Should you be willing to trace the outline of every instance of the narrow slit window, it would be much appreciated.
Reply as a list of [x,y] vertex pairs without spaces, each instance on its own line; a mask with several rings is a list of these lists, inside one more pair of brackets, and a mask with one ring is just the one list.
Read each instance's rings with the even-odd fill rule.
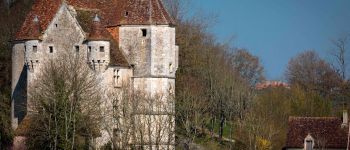
[[121,87],[122,86],[121,83],[120,75],[119,71],[121,71],[119,69],[115,69],[114,72],[114,87],[117,88]]
[[125,17],[128,17],[129,16],[129,12],[127,11],[125,11]]
[[75,52],[78,53],[79,53],[80,49],[80,47],[79,46],[75,46]]
[[49,46],[49,53],[53,53],[54,49],[53,51],[53,46]]
[[100,46],[100,52],[105,52],[104,46]]
[[58,24],[55,24],[56,29],[58,26]]
[[145,37],[147,36],[147,29],[141,29],[142,31],[142,36]]
[[90,45],[88,48],[88,52],[91,52],[91,48],[92,49]]
[[173,73],[173,64],[171,63],[169,63],[169,72],[172,73]]
[[37,51],[37,46],[33,46],[33,52],[36,53]]

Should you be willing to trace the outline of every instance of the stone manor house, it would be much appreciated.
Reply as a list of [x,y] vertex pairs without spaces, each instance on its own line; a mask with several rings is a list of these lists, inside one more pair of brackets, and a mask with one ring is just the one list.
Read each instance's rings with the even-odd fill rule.
[[[107,91],[116,91],[121,90],[123,83],[127,83],[133,86],[128,90],[140,90],[150,95],[160,94],[165,95],[163,99],[164,105],[168,105],[174,112],[174,98],[170,102],[166,100],[170,93],[174,95],[175,87],[175,75],[178,65],[178,53],[179,49],[175,42],[175,23],[168,13],[160,0],[35,0],[31,10],[27,15],[23,24],[13,40],[12,61],[12,126],[14,130],[21,128],[30,113],[29,105],[32,101],[28,97],[27,89],[32,83],[47,61],[67,50],[83,56],[91,71],[95,72],[102,79],[100,83],[103,88]],[[164,125],[171,127],[165,131],[161,131],[164,135],[159,142],[161,146],[174,149],[175,137],[174,133],[175,127],[175,122]],[[152,115],[155,119],[168,118],[173,114],[163,113],[148,113],[146,114],[139,114],[140,118],[146,118]],[[101,129],[101,134],[96,143],[100,146],[106,144],[110,138],[105,130]],[[24,135],[16,134],[17,138],[25,138]],[[142,124],[142,119],[137,121]],[[114,107],[107,104],[106,107]],[[105,101],[109,101],[108,97]],[[113,123],[109,126],[113,127]],[[149,131],[153,133],[157,131]]]

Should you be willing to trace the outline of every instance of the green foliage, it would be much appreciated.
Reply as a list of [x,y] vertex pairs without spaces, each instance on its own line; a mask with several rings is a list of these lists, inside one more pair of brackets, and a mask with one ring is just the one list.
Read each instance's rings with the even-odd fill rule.
[[296,85],[296,86],[292,87],[291,92],[291,115],[297,116],[312,117],[317,117],[330,116],[332,112],[332,104],[330,99],[327,99],[323,97],[315,92],[307,92]]
[[12,131],[10,119],[10,98],[8,92],[5,92],[5,94],[1,93],[0,94],[0,148],[3,147],[5,147],[11,144],[13,135],[12,136]]
[[11,105],[11,99],[10,97],[11,93],[10,89],[11,79],[11,45],[10,41],[11,41],[15,33],[22,24],[26,13],[30,8],[32,4],[33,0],[17,0],[15,4],[11,7],[8,10],[3,3],[5,1],[0,1],[0,62],[0,120],[0,149],[8,146],[12,144],[13,133],[11,125],[10,111]]
[[[99,91],[97,81],[95,74],[91,72],[85,62],[78,59],[73,59],[74,56],[69,53],[57,57],[56,60],[49,61],[43,69],[43,72],[33,86],[34,88],[29,88],[29,97],[31,100],[31,108],[35,111],[27,116],[32,120],[29,126],[29,130],[27,134],[28,138],[27,145],[29,149],[36,149],[40,147],[43,149],[74,149],[78,147],[84,147],[90,144],[90,139],[99,136],[99,125],[101,117],[101,107],[95,107],[101,105],[100,89]],[[64,72],[65,76],[62,76],[62,72]]]

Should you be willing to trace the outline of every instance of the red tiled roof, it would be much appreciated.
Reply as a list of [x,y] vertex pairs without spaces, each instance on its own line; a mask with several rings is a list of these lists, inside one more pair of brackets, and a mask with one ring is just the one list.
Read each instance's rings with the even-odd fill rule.
[[281,87],[290,88],[288,84],[284,82],[278,81],[264,81],[266,82],[257,83],[255,87],[256,89],[260,90],[272,87]]
[[175,24],[174,20],[173,20],[165,9],[161,1],[159,0],[120,0],[119,6],[123,6],[122,7],[118,13],[120,15],[116,21],[116,24],[121,25],[137,25],[141,24],[141,25],[145,24],[146,25],[150,24],[167,25],[173,25]]
[[[66,0],[67,4],[74,7],[77,11],[77,20],[87,34],[89,40],[111,40],[111,64],[116,65],[127,66],[128,63],[123,54],[118,48],[113,46],[118,46],[118,41],[119,37],[113,37],[120,35],[112,28],[121,25],[149,25],[153,24],[162,25],[174,25],[175,23],[166,10],[160,0]],[[16,34],[15,40],[22,40],[39,39],[43,31],[45,31],[63,3],[63,0],[36,0],[33,5],[31,10],[28,14],[21,28]],[[92,21],[92,15],[94,15],[97,14],[102,18],[100,24],[94,24]],[[34,19],[36,15],[39,20],[39,24],[35,24]]]
[[46,29],[51,21],[54,17],[58,10],[62,1],[63,0],[36,0],[33,5],[31,10],[28,14],[22,26],[18,32],[17,31],[15,40],[23,40],[38,39],[40,35],[33,34],[32,30],[36,30],[37,26],[33,20],[37,16],[39,20],[40,28],[42,31],[46,30]]
[[106,29],[107,28],[102,27],[102,25],[100,19],[97,14],[96,15],[91,25],[91,28],[89,36],[87,39],[88,40],[108,40],[108,41],[112,39],[113,39]]
[[[160,0],[66,0],[67,4],[72,6],[76,9],[80,9],[89,10],[99,11],[101,16],[103,18],[102,26],[107,27],[105,26],[132,25],[148,25],[152,24],[165,25],[174,25],[175,23],[166,10]],[[45,31],[57,12],[64,0],[36,0],[33,5],[31,10],[28,14],[21,28],[16,35],[16,40],[25,40],[35,38],[39,38],[31,33],[31,30],[34,29],[33,20],[35,16],[38,16],[40,23],[40,28]]]
[[321,147],[317,143],[320,142],[323,146],[324,144],[324,148],[347,148],[347,137],[349,128],[347,127],[341,128],[342,120],[338,118],[334,117],[289,117],[289,124],[286,144],[286,148],[304,148],[304,141],[305,137],[309,134],[315,139],[315,148]]

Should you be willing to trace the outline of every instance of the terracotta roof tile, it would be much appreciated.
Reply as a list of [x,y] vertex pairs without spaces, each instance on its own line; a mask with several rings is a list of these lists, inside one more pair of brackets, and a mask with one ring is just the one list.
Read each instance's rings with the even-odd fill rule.
[[20,40],[37,39],[39,38],[38,35],[32,33],[33,30],[37,30],[37,26],[33,20],[37,16],[39,20],[40,27],[43,31],[46,30],[49,24],[54,17],[60,6],[62,2],[61,0],[36,0],[33,5],[31,10],[28,14],[21,28],[20,29],[16,34],[16,40]]
[[[88,39],[93,40],[103,39],[106,40],[114,39],[111,44],[111,65],[126,65],[128,64],[123,54],[118,47],[118,43],[119,37],[114,37],[119,35],[117,31],[112,30],[106,31],[112,28],[105,29],[105,27],[116,27],[120,25],[149,25],[153,24],[162,25],[174,25],[175,23],[166,10],[160,0],[66,0],[65,2],[76,9],[77,13],[77,20],[85,32],[89,35]],[[60,7],[63,3],[63,0],[36,0],[33,5],[31,10],[28,14],[20,30],[16,34],[15,40],[20,40],[39,39],[43,31],[45,31]],[[97,14],[101,17],[101,24],[96,28],[96,23],[94,29],[99,29],[97,30],[91,30],[94,24],[92,21],[92,15],[94,15]],[[39,24],[35,24],[34,19],[36,15],[39,20]]]
[[119,14],[119,20],[116,20],[115,24],[122,25],[147,25],[151,24],[164,25],[174,25],[175,21],[172,19],[168,13],[160,0],[120,0],[119,6],[121,6],[122,7],[117,10],[119,10],[117,14]]
[[[168,13],[160,0],[66,0],[67,4],[72,6],[77,10],[81,9],[99,11],[101,17],[106,19],[102,23],[103,27],[104,26],[132,25],[148,25],[152,24],[165,25],[174,25],[175,23]],[[39,38],[34,35],[31,32],[34,27],[33,22],[34,17],[38,16],[40,23],[40,28],[45,31],[57,12],[59,8],[63,2],[63,0],[36,0],[33,5],[31,10],[27,16],[21,28],[16,35],[16,40],[23,40],[35,38]]]
[[318,148],[317,141],[322,142],[326,148],[347,148],[347,143],[348,127],[343,128],[341,127],[342,121],[341,119],[333,117],[290,117],[286,144],[286,148],[303,148],[304,141],[305,137],[309,134],[315,139],[315,147]]
[[97,14],[96,14],[91,24],[91,30],[90,28],[89,38],[88,36],[87,40],[106,40],[108,41],[113,40],[113,39],[109,33],[106,29],[107,28],[102,27],[101,21]]

